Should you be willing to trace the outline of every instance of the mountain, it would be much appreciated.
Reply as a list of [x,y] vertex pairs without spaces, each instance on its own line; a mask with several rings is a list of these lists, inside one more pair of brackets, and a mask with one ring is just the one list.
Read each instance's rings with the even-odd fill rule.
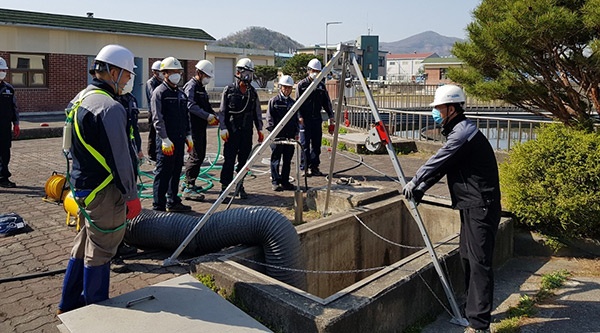
[[281,33],[267,29],[268,28],[252,26],[237,32],[230,35],[217,41],[215,45],[223,46],[272,50],[276,52],[288,53],[304,46]]
[[463,41],[462,39],[453,37],[446,37],[432,31],[427,31],[398,41],[392,42],[380,42],[380,50],[388,51],[393,54],[422,53],[434,52],[441,56],[447,56],[452,55],[450,51],[454,43],[458,41]]

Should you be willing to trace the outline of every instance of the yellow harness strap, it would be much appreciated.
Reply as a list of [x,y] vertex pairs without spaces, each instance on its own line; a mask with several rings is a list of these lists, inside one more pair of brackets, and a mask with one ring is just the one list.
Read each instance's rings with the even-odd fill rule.
[[84,200],[85,205],[88,206],[93,200],[98,192],[104,188],[113,180],[113,176],[112,172],[110,168],[107,164],[105,158],[94,148],[85,142],[81,134],[77,119],[77,111],[83,100],[87,97],[93,94],[102,94],[112,99],[112,97],[106,91],[94,89],[87,92],[76,101],[74,106],[69,116],[73,118],[74,127],[78,138],[83,145],[90,153],[105,169],[109,174],[105,180],[98,186],[90,192],[90,193]]

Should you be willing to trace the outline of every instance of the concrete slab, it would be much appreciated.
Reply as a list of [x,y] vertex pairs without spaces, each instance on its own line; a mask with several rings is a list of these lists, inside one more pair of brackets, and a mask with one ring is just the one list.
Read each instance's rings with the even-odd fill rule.
[[108,300],[59,315],[59,319],[63,322],[61,332],[79,333],[136,332],[144,333],[155,332],[222,332],[231,333],[254,332],[271,332],[270,330],[187,274],[176,278],[134,291]]

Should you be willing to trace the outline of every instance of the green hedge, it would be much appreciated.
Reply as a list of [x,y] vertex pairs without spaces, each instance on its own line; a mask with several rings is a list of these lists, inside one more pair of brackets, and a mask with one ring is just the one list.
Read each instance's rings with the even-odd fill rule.
[[539,130],[537,139],[519,145],[512,150],[507,161],[500,165],[500,176],[504,207],[514,213],[520,223],[527,225],[532,229],[548,235],[576,238],[583,237],[600,239],[600,134],[566,127],[562,124],[545,125]]

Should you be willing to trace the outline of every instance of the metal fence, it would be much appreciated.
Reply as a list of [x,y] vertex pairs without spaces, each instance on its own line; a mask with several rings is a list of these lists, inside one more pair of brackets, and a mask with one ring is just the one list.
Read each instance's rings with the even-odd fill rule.
[[[475,122],[477,126],[488,139],[495,150],[509,150],[519,143],[525,142],[536,138],[535,129],[545,123],[551,123],[551,120],[511,118],[509,114],[498,116],[484,116],[466,112],[467,117]],[[379,113],[390,134],[398,138],[421,141],[443,142],[444,138],[441,134],[441,128],[434,123],[430,112],[398,110],[385,108],[380,108]],[[353,105],[349,105],[345,108],[347,112],[346,116],[351,128],[368,131],[375,122],[369,107]]]

